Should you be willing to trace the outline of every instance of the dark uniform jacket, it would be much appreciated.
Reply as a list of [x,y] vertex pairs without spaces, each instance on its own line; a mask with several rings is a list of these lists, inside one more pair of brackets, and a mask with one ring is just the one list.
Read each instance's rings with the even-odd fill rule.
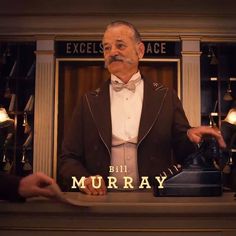
[[0,199],[2,200],[19,201],[24,201],[24,198],[21,197],[18,192],[19,184],[21,178],[16,176],[10,175],[3,172],[0,172]]
[[[190,127],[183,110],[182,105],[175,92],[163,86],[144,79],[144,93],[142,110],[140,122],[137,147],[138,153],[138,164],[139,176],[149,176],[151,180],[153,177],[158,175],[172,164],[172,152],[174,152],[175,162],[181,163],[185,157],[194,151],[194,147],[185,134]],[[80,103],[74,112],[70,128],[66,136],[64,141],[62,154],[60,158],[59,173],[66,183],[71,187],[71,177],[76,176],[78,180],[83,176],[99,175],[103,176],[104,180],[109,176],[109,169],[111,154],[111,145],[112,133],[110,108],[109,81],[107,81],[101,88],[87,94],[82,98]]]

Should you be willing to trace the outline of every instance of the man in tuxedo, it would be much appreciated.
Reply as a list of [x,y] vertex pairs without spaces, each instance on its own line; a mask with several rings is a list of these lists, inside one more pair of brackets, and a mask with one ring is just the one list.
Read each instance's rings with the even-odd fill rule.
[[51,197],[55,196],[55,192],[51,189],[46,187],[54,183],[55,182],[53,179],[42,173],[36,173],[29,175],[25,177],[19,177],[4,173],[5,172],[0,172],[0,200],[20,201],[24,201],[27,198],[39,196],[47,197]]
[[[117,184],[122,190],[122,177],[127,176],[132,177],[134,189],[139,185],[141,176],[148,176],[150,181],[173,163],[172,157],[174,152],[174,163],[182,163],[187,156],[194,151],[194,143],[199,143],[204,135],[212,135],[218,140],[220,147],[226,147],[220,132],[209,127],[199,127],[191,128],[184,113],[181,103],[175,92],[157,83],[153,83],[147,78],[143,78],[138,68],[139,60],[144,56],[144,45],[141,40],[140,34],[132,24],[122,21],[117,21],[108,25],[104,33],[103,42],[105,65],[111,75],[111,79],[104,84],[98,89],[84,95],[74,113],[70,128],[64,140],[63,149],[60,161],[59,172],[70,189],[72,185],[72,175],[78,179],[85,175],[85,188],[80,188],[84,193],[95,195],[102,195],[106,193],[107,177],[112,176],[117,179]],[[100,188],[95,188],[92,184],[92,176],[102,176],[103,180]]]

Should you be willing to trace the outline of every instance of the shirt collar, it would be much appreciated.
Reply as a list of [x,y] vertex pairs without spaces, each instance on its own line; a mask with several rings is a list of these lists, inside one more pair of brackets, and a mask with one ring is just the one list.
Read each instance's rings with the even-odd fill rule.
[[[118,78],[118,77],[113,74],[111,74],[111,79],[112,81],[116,81],[120,83],[125,83],[123,81]],[[140,71],[139,71],[134,74],[133,75],[129,81],[134,80],[135,80],[141,77]]]

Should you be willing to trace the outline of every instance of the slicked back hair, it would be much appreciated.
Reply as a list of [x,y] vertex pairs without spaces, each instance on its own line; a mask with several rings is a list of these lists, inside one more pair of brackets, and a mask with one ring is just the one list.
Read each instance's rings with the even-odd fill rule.
[[132,24],[128,22],[120,20],[112,22],[111,23],[107,25],[106,30],[112,27],[120,26],[124,25],[122,26],[126,26],[128,27],[133,31],[134,35],[134,40],[139,43],[140,42],[142,41],[141,36],[136,27]]

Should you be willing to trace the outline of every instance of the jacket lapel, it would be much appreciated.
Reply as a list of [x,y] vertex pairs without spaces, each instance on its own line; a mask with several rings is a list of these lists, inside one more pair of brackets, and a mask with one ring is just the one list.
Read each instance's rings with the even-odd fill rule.
[[138,141],[138,145],[139,145],[149,132],[157,120],[163,104],[164,102],[165,97],[167,93],[168,89],[161,85],[155,82],[152,83],[144,79],[144,93],[142,110],[139,129]]
[[110,103],[110,99],[109,88],[110,80],[109,80],[105,82],[105,83],[102,87],[92,92],[91,92],[89,96],[87,96],[88,106],[89,104],[90,111],[98,129],[99,134],[102,140],[110,153],[111,153],[111,122]]

